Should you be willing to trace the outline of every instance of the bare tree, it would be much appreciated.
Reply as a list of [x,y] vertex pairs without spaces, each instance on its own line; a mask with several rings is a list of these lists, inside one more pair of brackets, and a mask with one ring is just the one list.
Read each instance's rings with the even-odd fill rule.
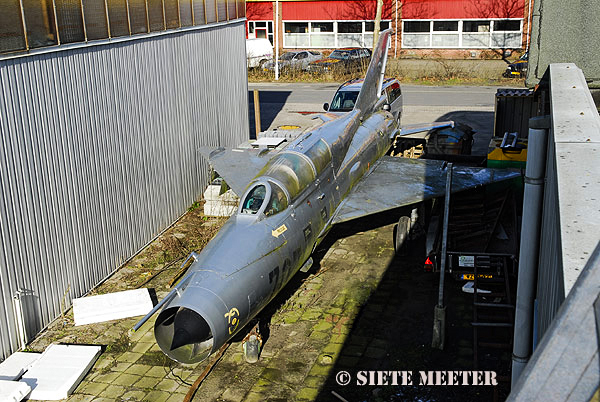
[[373,50],[377,44],[380,31],[380,25],[382,13],[383,4],[383,0],[377,0],[376,16],[375,17],[374,23],[373,44]]

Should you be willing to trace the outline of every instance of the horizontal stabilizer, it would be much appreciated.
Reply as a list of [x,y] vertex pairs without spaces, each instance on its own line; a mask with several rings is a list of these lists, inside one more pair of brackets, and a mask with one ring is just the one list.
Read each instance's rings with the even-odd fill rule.
[[[410,138],[425,138],[428,131],[435,129],[450,127],[454,128],[454,121],[442,121],[444,122],[422,123],[418,124],[406,125],[402,126],[398,135],[398,136],[403,137],[410,136]],[[417,133],[424,133],[423,135],[411,136],[411,135]]]
[[273,152],[263,149],[231,149],[208,147],[200,147],[199,152],[207,159],[209,163],[214,169],[225,181],[230,188],[240,197],[243,195],[244,191],[249,183],[260,171],[274,154]]
[[[385,156],[378,160],[340,205],[334,216],[333,223],[339,223],[426,200],[434,197],[445,196],[446,170],[442,161],[413,159]],[[503,180],[520,177],[521,173],[515,170],[466,167],[455,166],[453,169],[452,192],[456,192]]]

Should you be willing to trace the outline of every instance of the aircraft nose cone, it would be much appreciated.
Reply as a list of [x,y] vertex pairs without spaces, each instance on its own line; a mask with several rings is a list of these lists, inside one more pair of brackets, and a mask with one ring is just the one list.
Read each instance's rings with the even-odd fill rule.
[[204,318],[193,310],[183,307],[173,307],[160,313],[155,324],[155,336],[158,344],[165,354],[177,361],[184,363],[194,363],[205,359],[211,353],[213,344],[213,335],[208,324]]
[[186,330],[182,328],[177,328],[175,332],[172,343],[171,344],[170,350],[173,351],[173,350],[190,343],[191,336]]
[[197,314],[191,310],[186,308],[180,308],[175,315],[174,322],[174,331],[173,340],[171,344],[170,350],[173,350],[188,344],[198,343],[204,341],[206,337],[207,326],[205,321]]

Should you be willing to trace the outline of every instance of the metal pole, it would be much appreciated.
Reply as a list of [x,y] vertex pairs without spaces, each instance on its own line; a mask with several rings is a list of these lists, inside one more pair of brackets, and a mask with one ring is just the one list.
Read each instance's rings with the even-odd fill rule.
[[195,19],[194,4],[194,0],[191,0],[190,2],[191,12],[192,22],[192,26],[195,26]]
[[83,0],[80,0],[80,7],[82,18],[82,25],[84,36],[84,38],[85,42],[88,42],[87,31],[85,17],[84,11]]
[[131,26],[130,11],[129,0],[126,0],[127,19],[128,29],[128,31],[130,36],[132,35]]
[[111,36],[111,31],[110,22],[108,5],[107,0],[104,0],[105,9],[105,13],[107,26],[107,31],[108,37],[110,40]]
[[259,98],[259,91],[256,89],[253,90],[254,98],[254,103],[255,121],[255,125],[256,139],[258,139],[259,134],[261,131],[260,111]]
[[447,168],[446,187],[443,222],[442,243],[441,260],[440,277],[438,299],[438,303],[434,309],[434,319],[432,343],[432,347],[442,350],[444,349],[445,339],[445,320],[444,291],[444,282],[446,266],[447,250],[447,237],[449,217],[450,197],[451,191],[453,163],[448,163]]
[[548,137],[549,117],[534,117],[529,120],[528,152],[525,179],[518,273],[518,280],[516,301],[511,385],[514,387],[528,361],[532,351],[534,308],[534,303],[536,288],[542,213],[546,160]]
[[448,162],[447,171],[446,190],[445,198],[444,211],[443,226],[442,241],[441,262],[440,281],[439,285],[438,304],[440,307],[444,305],[443,297],[444,289],[444,281],[446,264],[447,244],[447,236],[449,220],[449,213],[450,199],[452,179],[452,174],[453,164]]
[[[280,1],[276,0],[275,24],[275,80],[279,80],[279,65],[278,61],[279,55],[279,16],[278,17],[279,12],[279,8],[278,6],[279,2]],[[257,139],[258,137],[258,132],[257,134]]]
[[145,4],[146,18],[147,29],[147,33],[150,33],[151,30],[150,29],[149,11],[148,4],[148,0],[145,0]]
[[56,4],[55,0],[52,0],[52,2],[54,17],[55,26],[57,38],[57,45],[61,45],[60,35],[59,30],[58,21],[57,17]]
[[397,46],[398,26],[398,0],[395,0],[395,35],[394,54],[394,58],[397,58]]
[[23,0],[19,0],[21,22],[24,38],[25,43],[25,47],[28,52],[29,48],[29,43],[28,39],[27,28],[25,19],[25,15],[23,5]]

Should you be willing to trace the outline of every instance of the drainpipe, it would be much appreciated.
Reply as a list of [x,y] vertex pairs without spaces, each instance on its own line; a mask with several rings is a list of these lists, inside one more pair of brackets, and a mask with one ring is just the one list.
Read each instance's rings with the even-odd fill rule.
[[549,116],[530,118],[529,123],[529,130],[522,219],[515,317],[511,385],[514,387],[527,363],[532,351],[534,308],[534,302],[536,294],[537,274],[543,202],[546,159],[548,138]]

